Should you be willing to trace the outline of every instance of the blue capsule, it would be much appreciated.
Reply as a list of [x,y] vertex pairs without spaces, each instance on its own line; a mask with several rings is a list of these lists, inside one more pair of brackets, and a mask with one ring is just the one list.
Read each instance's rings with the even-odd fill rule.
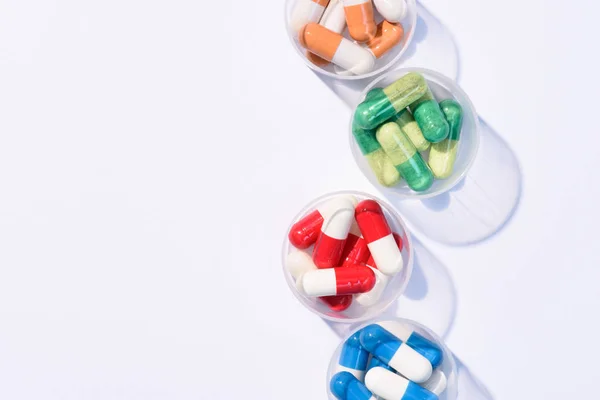
[[416,332],[412,329],[401,323],[394,321],[382,321],[377,324],[411,347],[420,354],[426,358],[427,358],[434,368],[438,367],[443,362],[443,351],[438,345]]
[[344,371],[338,373],[333,376],[330,382],[330,390],[338,400],[370,400],[375,399],[373,395],[362,382],[358,380],[355,376],[348,372]]
[[367,366],[367,372],[373,368],[377,367],[381,367],[386,369],[392,372],[395,372],[395,370],[385,363],[381,361],[377,358],[373,356],[369,361],[368,365]]
[[363,348],[360,342],[360,335],[361,331],[358,331],[347,340],[344,344],[341,351],[339,361],[338,363],[341,368],[338,370],[346,370],[359,379],[362,379],[363,375],[366,370],[369,357],[369,352]]

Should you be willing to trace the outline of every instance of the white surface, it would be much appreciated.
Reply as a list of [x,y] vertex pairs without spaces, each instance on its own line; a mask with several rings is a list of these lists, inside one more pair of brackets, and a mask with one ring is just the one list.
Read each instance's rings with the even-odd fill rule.
[[[376,192],[355,165],[347,143],[348,108],[296,55],[284,30],[282,6],[276,2],[226,2],[210,5],[229,8],[208,12],[205,3],[179,0],[169,2],[149,1],[5,0],[0,7],[0,399],[232,399],[236,397],[297,400],[325,398],[325,372],[339,337],[294,298],[281,275],[280,248],[287,225],[298,210],[315,196],[340,188]],[[512,8],[504,2],[426,0],[425,4],[445,25],[460,49],[460,82],[487,123],[509,143],[521,164],[524,186],[520,204],[513,219],[495,236],[474,246],[452,248],[424,241],[449,271],[458,301],[447,344],[497,400],[558,400],[595,393],[600,374],[598,367],[600,253],[596,250],[600,191],[595,164],[599,139],[595,126],[598,64],[591,36],[598,6],[587,2],[529,1]],[[236,375],[236,367],[242,359],[248,362]],[[553,375],[552,385],[539,384]]]

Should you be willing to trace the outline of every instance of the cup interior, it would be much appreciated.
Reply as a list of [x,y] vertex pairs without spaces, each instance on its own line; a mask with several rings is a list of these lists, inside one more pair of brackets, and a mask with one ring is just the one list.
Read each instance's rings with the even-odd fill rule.
[[[375,317],[381,313],[395,301],[404,291],[412,274],[413,262],[413,248],[410,236],[404,222],[397,212],[390,205],[379,199],[365,193],[350,191],[341,191],[322,196],[309,203],[293,220],[289,226],[284,240],[282,252],[282,262],[283,272],[287,283],[294,296],[308,309],[322,318],[336,322],[355,323],[367,320]],[[332,310],[318,298],[305,296],[296,289],[295,280],[286,267],[286,258],[290,252],[297,250],[288,239],[288,234],[293,225],[318,207],[333,198],[342,195],[353,195],[359,201],[370,199],[378,201],[393,232],[399,234],[403,242],[402,257],[404,261],[404,268],[390,279],[381,297],[377,303],[369,307],[362,306],[354,300],[348,309],[340,312]],[[313,245],[306,251],[312,254]]]
[[[443,353],[443,360],[441,364],[438,368],[442,370],[447,379],[447,389],[439,395],[439,400],[456,400],[458,393],[458,376],[456,363],[452,353],[447,347],[441,338],[426,327],[414,321],[400,318],[394,318],[393,321],[399,322],[409,327],[424,337],[432,341],[442,349]],[[327,372],[326,387],[328,399],[333,400],[337,398],[331,393],[329,384],[332,378],[337,372],[337,367],[344,342],[358,331],[362,329],[370,324],[390,320],[388,319],[379,319],[362,325],[353,330],[343,338],[331,357]]]
[[[341,71],[331,63],[324,67],[321,67],[314,64],[306,57],[307,50],[300,45],[297,34],[291,27],[291,19],[294,8],[298,2],[304,0],[286,0],[285,5],[285,25],[291,44],[307,66],[315,71],[332,78],[343,80],[358,80],[372,77],[382,73],[397,62],[405,52],[413,38],[417,21],[417,7],[416,0],[406,0],[407,8],[407,14],[401,22],[404,30],[404,34],[402,40],[393,48],[376,61],[374,69],[369,73],[358,75],[348,74]],[[375,9],[375,19],[376,23],[382,22],[383,18]],[[354,41],[348,34],[347,27],[342,34],[349,40]]]
[[[420,73],[426,80],[434,96],[438,102],[445,99],[453,99],[460,103],[463,109],[463,123],[454,168],[451,176],[445,179],[435,179],[434,183],[428,190],[421,192],[415,192],[408,187],[405,180],[401,180],[395,187],[385,187],[379,184],[367,161],[361,152],[352,134],[352,121],[354,117],[354,110],[351,117],[349,127],[350,145],[353,156],[361,171],[369,180],[374,185],[387,195],[396,196],[402,198],[429,198],[448,191],[458,183],[467,173],[474,161],[479,145],[479,120],[474,107],[467,95],[454,81],[434,71],[421,68],[402,68],[397,70],[390,71],[376,79],[364,89],[360,98],[362,102],[370,89],[386,87],[410,72]],[[428,158],[423,154],[425,162]]]

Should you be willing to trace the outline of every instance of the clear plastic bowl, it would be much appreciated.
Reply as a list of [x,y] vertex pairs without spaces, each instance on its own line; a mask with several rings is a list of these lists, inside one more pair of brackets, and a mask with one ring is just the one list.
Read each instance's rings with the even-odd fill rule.
[[[282,263],[283,271],[287,284],[294,295],[305,307],[325,320],[346,323],[358,323],[376,317],[397,300],[404,291],[409,281],[413,267],[413,245],[405,223],[397,212],[387,203],[369,194],[353,191],[339,191],[322,196],[312,201],[298,213],[287,229],[282,250]],[[354,300],[349,308],[341,312],[333,311],[318,298],[304,296],[296,288],[294,279],[286,267],[286,258],[288,254],[297,249],[288,241],[288,234],[292,226],[306,215],[315,210],[320,205],[339,195],[354,195],[358,201],[369,199],[377,201],[383,209],[386,218],[393,232],[399,234],[403,242],[402,255],[405,267],[397,274],[390,279],[381,297],[377,303],[369,307],[363,307]],[[307,251],[313,251],[311,246]]]
[[362,92],[361,102],[372,88],[388,86],[409,72],[420,73],[426,80],[437,101],[451,98],[460,103],[463,109],[463,123],[457,155],[452,175],[446,179],[435,179],[433,185],[428,190],[421,192],[415,192],[408,187],[405,180],[401,180],[399,184],[393,187],[386,187],[379,184],[367,161],[361,152],[352,134],[352,122],[354,118],[354,110],[351,117],[349,127],[350,144],[353,156],[360,169],[373,185],[381,189],[384,194],[403,198],[423,199],[433,197],[450,190],[467,174],[475,159],[479,145],[479,119],[472,103],[464,91],[451,79],[431,70],[420,68],[402,68],[388,72],[372,81]]
[[458,376],[456,363],[453,355],[439,336],[426,327],[414,321],[406,319],[398,318],[391,319],[387,318],[371,321],[354,329],[344,337],[333,354],[327,371],[326,388],[328,399],[333,400],[337,400],[330,390],[330,381],[335,374],[342,348],[347,339],[366,326],[382,321],[396,321],[411,327],[416,332],[437,344],[443,350],[443,363],[437,368],[442,370],[447,379],[447,386],[445,391],[439,395],[439,400],[456,400],[458,393]]
[[[401,41],[397,45],[376,61],[375,67],[371,72],[360,75],[337,74],[332,63],[324,67],[320,67],[312,63],[306,56],[307,50],[300,45],[297,35],[290,27],[291,16],[295,5],[298,0],[285,0],[285,27],[293,47],[309,68],[326,76],[342,80],[358,80],[373,77],[385,71],[391,66],[395,64],[405,52],[413,38],[417,21],[417,7],[416,0],[406,0],[407,8],[407,13],[405,17],[401,22],[404,30],[404,35]],[[375,19],[377,24],[383,19],[375,9]],[[347,39],[354,41],[349,37],[347,27],[343,34]]]

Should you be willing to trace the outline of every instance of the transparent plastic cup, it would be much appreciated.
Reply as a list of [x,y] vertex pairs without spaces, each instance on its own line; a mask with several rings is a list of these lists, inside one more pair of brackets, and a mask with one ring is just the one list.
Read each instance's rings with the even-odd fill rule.
[[[377,316],[396,301],[406,288],[413,270],[413,247],[411,239],[405,224],[399,214],[387,203],[369,194],[355,191],[339,191],[322,196],[312,201],[298,213],[289,226],[284,241],[282,251],[282,263],[283,271],[287,284],[294,295],[305,307],[325,320],[344,323],[356,323],[368,320]],[[293,225],[318,207],[333,198],[342,195],[353,195],[359,201],[370,199],[378,201],[393,232],[397,233],[402,238],[403,244],[402,254],[404,266],[401,271],[389,279],[388,283],[378,302],[369,307],[365,307],[353,301],[350,307],[343,311],[333,311],[318,298],[305,296],[297,290],[294,279],[286,267],[286,258],[295,248],[288,239],[288,235]],[[312,255],[312,245],[307,251]]]
[[[319,73],[332,78],[343,80],[359,80],[373,77],[384,72],[398,61],[406,51],[410,43],[413,38],[417,21],[417,7],[416,0],[406,0],[407,6],[407,14],[401,22],[404,30],[404,35],[400,42],[380,58],[376,60],[376,64],[372,71],[365,74],[355,75],[344,73],[337,73],[336,69],[332,63],[324,67],[321,67],[314,64],[306,57],[307,50],[300,45],[297,35],[290,26],[292,13],[298,0],[286,0],[285,5],[285,26],[291,43],[298,54],[309,68]],[[376,23],[380,23],[383,19],[375,9],[375,19]],[[350,37],[347,28],[342,35],[352,41],[354,40]]]
[[439,400],[456,400],[458,395],[458,379],[457,366],[452,352],[448,349],[443,340],[428,328],[414,321],[406,319],[398,318],[391,319],[387,318],[382,318],[368,322],[349,332],[342,340],[333,354],[331,358],[326,377],[326,389],[329,400],[337,400],[330,390],[330,382],[332,378],[337,372],[338,363],[343,345],[351,336],[361,329],[369,325],[382,321],[393,321],[398,322],[410,327],[416,332],[438,345],[443,350],[443,363],[437,368],[442,370],[447,379],[447,385],[446,390],[439,395]]
[[410,72],[420,73],[426,80],[434,96],[438,102],[445,99],[453,99],[460,103],[463,109],[463,122],[454,169],[450,177],[443,179],[436,179],[431,187],[427,191],[419,192],[411,190],[403,178],[397,186],[387,187],[380,185],[366,159],[361,152],[352,133],[352,122],[354,118],[354,110],[351,117],[349,126],[350,144],[353,156],[360,169],[370,182],[381,190],[385,195],[402,199],[424,199],[436,196],[452,189],[468,172],[476,157],[479,145],[479,120],[473,105],[464,91],[453,80],[433,71],[421,68],[403,68],[391,71],[373,80],[363,91],[361,99],[365,98],[366,94],[373,88],[386,87]]

